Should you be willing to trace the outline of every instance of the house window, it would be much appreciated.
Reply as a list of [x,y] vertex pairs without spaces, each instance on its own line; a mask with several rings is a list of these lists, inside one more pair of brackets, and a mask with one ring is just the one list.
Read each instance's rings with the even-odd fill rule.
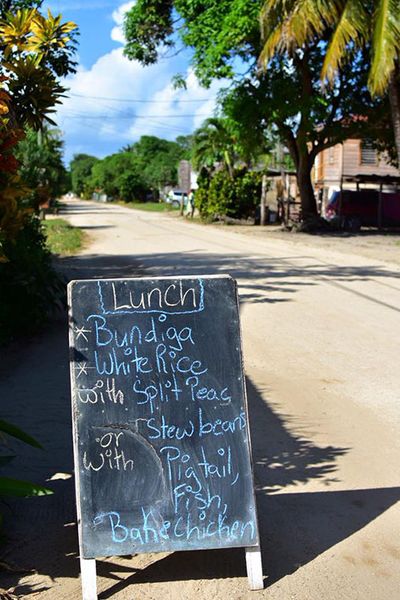
[[335,149],[332,145],[328,150],[328,160],[329,164],[334,164],[335,153]]
[[360,165],[377,165],[377,152],[371,143],[372,142],[364,141],[361,144],[361,158]]

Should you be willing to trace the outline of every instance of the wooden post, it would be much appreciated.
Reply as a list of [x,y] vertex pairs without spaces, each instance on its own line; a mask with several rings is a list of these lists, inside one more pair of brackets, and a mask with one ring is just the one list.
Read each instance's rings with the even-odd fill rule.
[[262,179],[261,201],[260,208],[260,225],[263,226],[266,224],[266,205],[267,183],[267,178],[266,174],[263,174]]
[[247,574],[249,582],[249,586],[251,590],[260,590],[264,588],[261,553],[260,546],[256,546],[254,547],[248,547],[245,549],[246,555],[246,562]]
[[96,572],[96,563],[95,559],[84,559],[80,557],[81,578],[82,592],[82,600],[97,600]]
[[381,230],[382,228],[382,219],[383,205],[382,201],[383,199],[382,194],[382,190],[383,186],[381,182],[379,191],[378,208],[378,230]]

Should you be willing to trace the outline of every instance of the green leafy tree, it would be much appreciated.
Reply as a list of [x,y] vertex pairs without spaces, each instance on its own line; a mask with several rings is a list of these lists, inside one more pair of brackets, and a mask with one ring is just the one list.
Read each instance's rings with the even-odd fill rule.
[[354,46],[368,49],[370,66],[368,85],[372,95],[384,96],[388,91],[390,102],[393,127],[398,158],[400,160],[400,15],[398,3],[393,0],[369,0],[365,2],[358,0],[323,0],[319,2],[312,0],[296,0],[289,2],[285,0],[266,0],[261,15],[265,40],[260,60],[265,66],[276,52],[290,52],[314,41],[326,38],[328,42],[320,77],[329,81],[334,86],[340,69],[346,62],[352,61]]
[[175,185],[177,182],[178,162],[187,156],[187,149],[178,143],[153,136],[142,136],[138,142],[134,143],[131,147],[131,152],[136,158],[142,172],[146,184],[149,190],[160,190],[167,185]]
[[[346,72],[336,78],[333,88],[324,89],[319,78],[323,60],[323,48],[317,41],[301,49],[275,57],[264,77],[259,74],[257,60],[263,46],[259,24],[259,15],[263,2],[242,0],[199,1],[193,0],[138,0],[127,14],[125,24],[126,45],[125,52],[128,57],[149,64],[157,61],[161,48],[166,45],[173,45],[177,35],[193,52],[193,67],[201,83],[208,85],[214,77],[230,77],[236,81],[223,103],[226,115],[246,132],[257,131],[260,139],[273,129],[289,150],[295,165],[304,218],[316,215],[317,209],[311,178],[311,168],[318,152],[343,140],[344,136],[353,135],[362,129],[373,128],[372,117],[377,118],[382,102],[372,100],[367,90],[365,66],[361,54],[354,51]],[[240,74],[234,72],[239,60],[241,65]],[[370,121],[363,120],[366,115]]]
[[387,107],[384,101],[372,99],[367,88],[367,72],[363,55],[355,52],[352,62],[347,64],[337,80],[334,88],[323,88],[319,76],[323,58],[323,52],[319,43],[311,47],[297,51],[292,56],[278,55],[271,60],[269,67],[263,76],[258,79],[246,78],[240,85],[226,93],[223,103],[225,113],[234,120],[241,121],[243,127],[249,129],[260,128],[264,130],[272,128],[288,149],[296,170],[304,219],[316,213],[316,203],[311,178],[311,170],[318,153],[351,137],[365,136],[378,137],[381,131],[381,121]]
[[233,77],[235,73],[234,64],[238,57],[245,63],[254,66],[262,47],[260,38],[259,15],[263,1],[233,0],[138,0],[126,15],[125,24],[125,34],[126,40],[125,53],[130,59],[138,60],[144,64],[154,64],[165,50],[165,46],[170,47],[174,46],[178,36],[184,45],[193,49],[193,66],[197,77],[203,84],[208,85],[214,77]]
[[145,194],[145,185],[140,166],[136,158],[132,152],[127,151],[116,153],[96,162],[93,166],[89,184],[92,190],[96,190],[101,191],[114,198],[118,198],[128,201],[143,199]]
[[188,156],[190,141],[183,135],[179,141],[174,142],[153,136],[142,136],[139,141],[125,147],[119,152],[100,160],[92,156],[81,154],[75,156],[70,164],[72,188],[76,194],[89,196],[95,191],[101,191],[112,197],[123,199],[127,201],[138,200],[143,201],[150,193],[157,198],[159,191],[167,185],[175,185],[177,181],[177,169],[179,161]]
[[85,195],[88,188],[93,166],[100,160],[96,157],[80,153],[82,154],[75,154],[70,164],[71,182],[72,190],[77,196]]
[[181,160],[190,160],[191,156],[191,151],[193,143],[193,135],[181,135],[176,138],[175,142],[180,147],[180,152]]

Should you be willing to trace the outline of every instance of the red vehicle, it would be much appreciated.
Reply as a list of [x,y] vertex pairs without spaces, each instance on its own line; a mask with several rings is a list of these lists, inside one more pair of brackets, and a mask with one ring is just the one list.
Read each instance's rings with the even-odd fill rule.
[[327,220],[331,222],[337,222],[341,228],[353,230],[357,230],[362,226],[379,227],[400,226],[400,193],[392,193],[382,192],[381,198],[378,190],[367,189],[362,191],[343,190],[334,192],[328,204],[325,212]]

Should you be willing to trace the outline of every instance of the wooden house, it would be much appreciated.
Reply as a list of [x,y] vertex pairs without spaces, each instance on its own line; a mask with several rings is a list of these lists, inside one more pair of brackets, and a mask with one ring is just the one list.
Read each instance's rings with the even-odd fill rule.
[[385,184],[385,180],[389,181],[393,178],[399,177],[400,173],[398,169],[390,165],[385,154],[379,153],[368,141],[357,139],[348,139],[342,143],[326,149],[317,155],[313,169],[313,180],[316,192],[322,206],[326,205],[333,191],[344,189],[358,189],[358,180],[373,180],[375,175],[377,182],[367,184],[363,186],[379,188],[378,178],[382,178],[384,190],[394,191],[393,183]]

